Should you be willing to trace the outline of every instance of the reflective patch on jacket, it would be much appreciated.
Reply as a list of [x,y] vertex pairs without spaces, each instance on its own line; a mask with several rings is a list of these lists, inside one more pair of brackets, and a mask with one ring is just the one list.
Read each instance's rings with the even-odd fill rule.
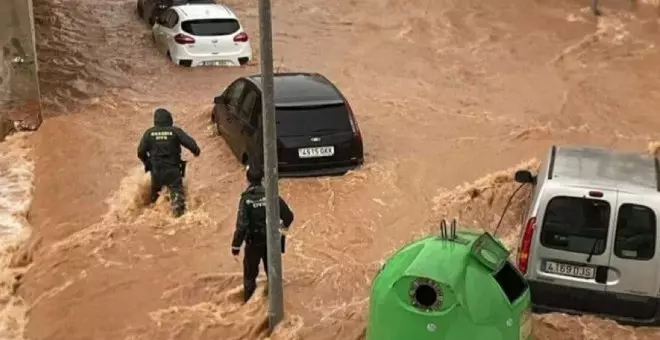
[[153,131],[149,134],[152,139],[157,140],[169,140],[169,138],[173,136],[173,132],[171,131]]

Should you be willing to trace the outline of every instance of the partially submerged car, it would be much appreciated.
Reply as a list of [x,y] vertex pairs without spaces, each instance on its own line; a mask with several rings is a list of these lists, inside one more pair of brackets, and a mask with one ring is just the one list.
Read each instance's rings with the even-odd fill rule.
[[[306,176],[342,174],[362,164],[364,160],[362,137],[357,121],[348,102],[338,89],[325,77],[317,73],[277,73],[274,78],[278,161],[279,171],[282,176]],[[262,129],[262,95],[260,74],[237,79],[221,94],[214,99],[215,105],[211,114],[211,119],[215,124],[219,134],[223,137],[235,155],[243,164],[263,166]]]

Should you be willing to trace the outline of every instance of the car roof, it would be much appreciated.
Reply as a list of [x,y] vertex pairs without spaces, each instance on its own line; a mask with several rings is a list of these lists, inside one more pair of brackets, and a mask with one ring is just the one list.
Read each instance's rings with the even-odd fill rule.
[[171,7],[179,13],[182,20],[209,19],[207,18],[228,19],[238,19],[233,10],[227,6],[222,4],[210,4],[195,3],[191,4],[186,4],[178,5]]
[[[275,98],[275,104],[279,106],[285,106],[298,104],[329,103],[340,103],[344,102],[344,98],[337,88],[325,77],[318,73],[276,73],[274,76]],[[246,79],[250,80],[261,89],[261,74],[255,75],[247,76]]]
[[173,7],[174,6],[186,4],[214,4],[217,2],[214,0],[169,0]]
[[651,190],[655,192],[659,191],[659,164],[657,158],[648,154],[627,152],[595,147],[575,146],[558,146],[551,166],[552,176],[551,182],[555,182],[577,185],[593,185],[608,188],[645,191]]

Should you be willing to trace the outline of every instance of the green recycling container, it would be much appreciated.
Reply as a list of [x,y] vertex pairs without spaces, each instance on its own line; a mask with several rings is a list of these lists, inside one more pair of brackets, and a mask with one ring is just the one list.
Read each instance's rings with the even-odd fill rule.
[[519,271],[509,260],[509,251],[497,240],[488,233],[465,231],[456,232],[453,225],[451,235],[430,236],[403,247],[388,259],[376,276],[372,284],[366,340],[532,340],[532,327],[530,290],[527,283]]

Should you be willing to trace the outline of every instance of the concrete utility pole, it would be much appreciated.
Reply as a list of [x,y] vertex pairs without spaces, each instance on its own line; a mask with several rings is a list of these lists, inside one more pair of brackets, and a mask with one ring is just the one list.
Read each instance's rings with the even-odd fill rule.
[[600,10],[599,9],[599,0],[591,0],[591,5],[592,13],[596,16],[600,16],[601,14]]
[[[599,0],[591,0],[591,6],[590,6],[594,15],[599,16],[603,13],[599,10]],[[632,11],[636,11],[638,2],[638,0],[630,0],[630,10]]]
[[279,228],[280,224],[278,182],[278,161],[276,143],[276,126],[274,96],[274,74],[272,40],[272,17],[270,0],[259,0],[259,18],[261,65],[261,77],[263,93],[262,104],[262,115],[265,185],[266,192],[268,272],[268,291],[269,305],[268,316],[270,332],[274,330],[276,326],[283,318],[284,311],[283,300],[283,293],[280,233]]

